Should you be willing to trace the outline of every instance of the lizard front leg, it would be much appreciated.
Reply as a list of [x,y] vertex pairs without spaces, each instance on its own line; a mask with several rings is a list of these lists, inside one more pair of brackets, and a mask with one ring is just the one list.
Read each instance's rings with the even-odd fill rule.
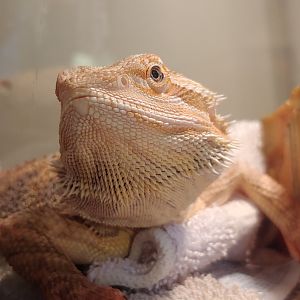
[[292,257],[299,261],[300,259],[300,225],[299,220],[300,214],[299,199],[294,199],[290,197],[284,187],[267,174],[260,174],[254,170],[248,168],[247,171],[242,173],[240,183],[241,188],[248,196],[280,230],[290,253]]
[[220,204],[228,201],[234,192],[243,192],[248,196],[249,200],[255,203],[262,211],[280,230],[284,238],[291,255],[296,259],[300,261],[300,226],[299,222],[300,208],[296,200],[289,197],[284,187],[278,183],[268,175],[259,172],[246,165],[240,164],[236,164],[229,169],[216,180],[202,193],[197,201],[189,209],[186,213],[185,218],[188,218],[204,207],[213,203],[218,199]]
[[100,287],[90,283],[87,279],[75,266],[73,262],[78,263],[87,263],[95,259],[104,259],[110,256],[118,255],[122,256],[126,255],[129,247],[131,233],[126,231],[116,232],[111,236],[108,228],[101,231],[107,233],[99,236],[98,232],[89,230],[89,228],[75,221],[67,219],[48,209],[39,209],[41,210],[18,212],[0,221],[0,248],[2,253],[6,258],[8,262],[14,269],[18,273],[23,277],[39,286],[43,294],[43,299],[107,299],[116,300],[123,299],[122,295],[118,290],[107,287]]

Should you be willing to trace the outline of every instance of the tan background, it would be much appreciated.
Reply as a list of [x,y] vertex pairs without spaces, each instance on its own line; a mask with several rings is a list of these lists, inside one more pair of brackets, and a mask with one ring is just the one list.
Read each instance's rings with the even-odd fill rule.
[[3,168],[19,162],[57,149],[57,133],[59,114],[59,104],[56,100],[54,90],[56,75],[59,70],[73,65],[84,64],[98,65],[109,64],[122,57],[135,53],[152,52],[159,54],[170,67],[202,83],[213,90],[226,95],[229,99],[220,110],[224,113],[230,113],[234,119],[249,119],[258,118],[271,111],[287,97],[291,88],[300,82],[300,20],[299,16],[300,1],[296,0],[209,0],[188,0],[184,1],[168,0],[90,0],[86,1],[76,0],[1,0],[0,5],[0,161]]

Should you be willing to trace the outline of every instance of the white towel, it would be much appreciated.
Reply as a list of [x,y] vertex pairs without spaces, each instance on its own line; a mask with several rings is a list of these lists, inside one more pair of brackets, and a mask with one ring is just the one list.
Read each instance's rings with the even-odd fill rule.
[[[235,195],[233,200],[220,207],[211,207],[204,210],[183,224],[170,225],[143,230],[135,238],[128,258],[111,260],[101,263],[94,263],[87,274],[90,280],[99,284],[123,286],[129,288],[128,296],[130,300],[145,299],[247,299],[274,299],[283,300],[296,285],[300,275],[300,269],[299,264],[282,258],[275,262],[278,255],[274,254],[274,264],[269,266],[252,266],[245,263],[254,246],[257,233],[262,217],[258,209],[243,197]],[[259,122],[243,122],[237,123],[231,127],[231,136],[239,142],[240,146],[235,156],[236,161],[242,160],[248,162],[262,172],[266,171],[261,149],[261,130]],[[219,264],[219,261],[239,261],[244,263]],[[201,274],[211,273],[206,276]]]

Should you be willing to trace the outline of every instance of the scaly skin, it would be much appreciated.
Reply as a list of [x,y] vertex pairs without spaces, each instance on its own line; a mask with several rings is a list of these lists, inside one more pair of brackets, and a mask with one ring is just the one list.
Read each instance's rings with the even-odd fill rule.
[[60,73],[57,80],[56,94],[61,104],[60,139],[60,154],[33,161],[1,174],[0,197],[1,212],[0,231],[0,250],[16,271],[40,287],[45,299],[123,299],[119,290],[93,285],[77,270],[73,263],[87,264],[113,257],[127,256],[134,233],[141,228],[182,221],[214,201],[217,196],[225,201],[238,189],[246,193],[281,230],[288,241],[293,254],[298,257],[298,231],[290,238],[289,231],[298,225],[294,203],[287,196],[284,189],[267,175],[259,174],[245,166],[232,166],[218,178],[215,173],[222,172],[234,143],[227,137],[225,121],[215,113],[216,104],[221,98],[197,83],[168,69],[156,55],[135,55],[127,58],[109,67],[79,67]]

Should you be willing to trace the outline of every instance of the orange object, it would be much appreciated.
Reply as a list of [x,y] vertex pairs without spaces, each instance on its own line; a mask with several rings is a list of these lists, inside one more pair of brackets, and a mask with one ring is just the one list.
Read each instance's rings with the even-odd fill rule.
[[264,146],[263,150],[265,154],[268,172],[271,176],[284,186],[291,197],[300,201],[300,86],[293,90],[288,100],[273,113],[262,120],[264,136]]

